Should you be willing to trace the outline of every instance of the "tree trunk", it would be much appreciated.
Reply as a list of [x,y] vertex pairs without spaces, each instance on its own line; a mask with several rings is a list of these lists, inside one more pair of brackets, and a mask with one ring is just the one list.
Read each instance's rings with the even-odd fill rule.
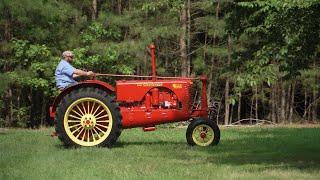
[[233,118],[234,105],[232,104],[231,103],[231,108],[230,117],[229,124],[232,124]]
[[219,121],[220,116],[221,104],[221,100],[218,105],[217,115],[216,120],[217,124]]
[[214,65],[214,56],[212,56],[211,59],[211,63],[209,75],[208,82],[208,89],[207,91],[208,103],[211,102],[211,93],[213,81],[213,77]]
[[271,88],[272,88],[271,93],[271,103],[270,101],[271,105],[271,118],[272,122],[276,123],[277,119],[276,121],[277,114],[276,116],[277,109],[276,111],[276,92],[275,85],[272,85]]
[[295,90],[295,83],[296,85],[295,80],[292,85],[291,92],[291,101],[290,105],[291,104],[290,106],[289,115],[288,119],[290,124],[292,124],[292,120],[293,112],[294,104]]
[[42,94],[42,103],[41,116],[40,127],[43,127],[45,123],[44,123],[46,119],[47,105],[46,107],[47,103],[47,100],[43,92]]
[[98,4],[97,0],[92,0],[92,16],[91,14],[92,20],[96,20],[96,19],[98,16]]
[[312,120],[315,121],[317,120],[317,101],[316,103],[317,99],[317,92],[314,88],[312,95],[313,93],[312,100],[312,104],[313,102],[312,109]]
[[[313,88],[312,95],[312,120],[315,121],[317,120],[317,93],[318,95],[317,89]],[[313,68],[316,68],[316,60],[314,57],[313,62]],[[317,77],[318,76],[315,76],[314,83],[317,84],[318,84]]]
[[[21,88],[18,88],[16,93],[17,99],[16,101],[17,105],[17,109],[20,109],[21,107]],[[17,120],[20,120],[21,119],[20,114],[19,112],[16,117]]]
[[290,112],[291,102],[292,85],[292,83],[291,83],[288,88],[286,100],[286,120],[290,121],[289,118],[290,113],[288,112]]
[[[187,5],[187,30],[188,34],[187,35],[187,53],[191,53],[190,52],[191,46],[191,20],[190,9],[191,3],[190,1],[192,0],[188,0]],[[187,75],[189,76],[191,73],[191,55],[189,54],[187,56]]]
[[[230,89],[229,91],[230,86],[229,83],[229,79],[227,76],[225,87],[225,123],[227,126],[229,119],[229,106],[230,108],[229,101],[229,93]],[[232,44],[231,36],[229,33],[228,38],[228,55],[227,66],[229,67],[231,63],[231,50],[232,52],[231,48]]]
[[238,108],[237,115],[238,115],[237,119],[240,120],[241,120],[241,95],[242,97],[241,93],[240,91],[238,96],[239,98],[238,102],[239,100],[238,104]]
[[12,37],[11,19],[11,14],[9,10],[10,9],[5,9],[4,16],[5,16],[4,25],[4,38],[6,41],[10,41]]
[[12,89],[10,86],[8,90],[9,107],[9,113],[8,126],[12,126],[13,118],[13,96]]
[[225,125],[227,125],[229,120],[229,113],[230,109],[228,108],[230,108],[229,99],[229,79],[226,80],[225,89]]
[[282,83],[281,86],[281,106],[280,119],[282,123],[285,123],[286,115],[286,94],[285,85],[283,81],[280,83]]
[[254,95],[252,94],[251,100],[250,113],[250,119],[249,117],[250,121],[250,125],[252,125],[252,121],[253,117],[252,119],[253,112],[254,100]]
[[258,119],[258,89],[256,85],[255,88],[255,119]]
[[276,88],[276,94],[275,98],[277,99],[275,99],[276,103],[276,111],[277,115],[276,113],[277,117],[276,116],[277,120],[277,123],[281,123],[281,82],[278,82]]
[[185,5],[183,5],[180,16],[180,49],[181,65],[181,76],[183,77],[187,77],[188,73],[187,64],[187,56],[186,39],[187,21],[187,10]]
[[122,0],[117,0],[117,4],[118,14],[122,14]]
[[[310,121],[312,117],[311,111],[311,107],[309,102],[309,107],[307,111],[307,120]],[[310,99],[310,101],[311,101],[311,100]]]
[[303,117],[307,122],[306,116],[308,111],[307,102],[308,102],[307,99],[307,91],[305,88],[304,93],[304,112]]
[[260,118],[265,119],[265,113],[266,115],[265,106],[264,99],[266,99],[265,92],[264,93],[264,88],[263,84],[261,85],[260,86],[261,92],[260,96],[261,96],[260,100],[261,98],[261,102],[260,113],[261,111],[260,115]]

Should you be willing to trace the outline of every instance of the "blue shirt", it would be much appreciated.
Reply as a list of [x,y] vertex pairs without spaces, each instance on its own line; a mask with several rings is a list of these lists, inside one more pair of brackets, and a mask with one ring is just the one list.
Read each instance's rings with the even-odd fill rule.
[[73,74],[76,69],[68,62],[67,61],[62,59],[58,65],[56,69],[55,74],[56,84],[57,88],[62,89],[66,88],[66,87],[71,85],[77,83],[73,78]]

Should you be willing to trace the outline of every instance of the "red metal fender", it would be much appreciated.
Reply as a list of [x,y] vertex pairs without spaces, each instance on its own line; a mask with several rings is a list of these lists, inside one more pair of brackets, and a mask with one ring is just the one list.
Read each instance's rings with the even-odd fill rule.
[[52,105],[49,110],[50,119],[55,117],[56,106],[57,107],[63,97],[70,92],[76,89],[84,87],[93,87],[100,88],[108,92],[109,93],[113,93],[115,92],[115,88],[109,84],[102,81],[96,80],[86,80],[88,81],[79,82],[79,83],[69,87],[60,92],[60,93],[55,99]]

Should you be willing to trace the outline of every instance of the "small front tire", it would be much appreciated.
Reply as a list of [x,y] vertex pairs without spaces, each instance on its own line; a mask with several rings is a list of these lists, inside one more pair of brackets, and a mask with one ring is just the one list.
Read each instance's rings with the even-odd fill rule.
[[220,139],[220,130],[218,126],[214,121],[201,119],[197,119],[192,121],[191,122],[187,128],[186,135],[187,143],[192,146],[194,145],[203,146],[217,145],[219,143]]

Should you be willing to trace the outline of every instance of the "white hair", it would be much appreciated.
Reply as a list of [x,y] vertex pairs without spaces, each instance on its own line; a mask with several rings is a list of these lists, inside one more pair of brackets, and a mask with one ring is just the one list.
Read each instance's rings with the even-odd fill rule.
[[73,51],[66,50],[68,51],[64,51],[62,54],[62,57],[74,56],[75,55],[71,52]]

